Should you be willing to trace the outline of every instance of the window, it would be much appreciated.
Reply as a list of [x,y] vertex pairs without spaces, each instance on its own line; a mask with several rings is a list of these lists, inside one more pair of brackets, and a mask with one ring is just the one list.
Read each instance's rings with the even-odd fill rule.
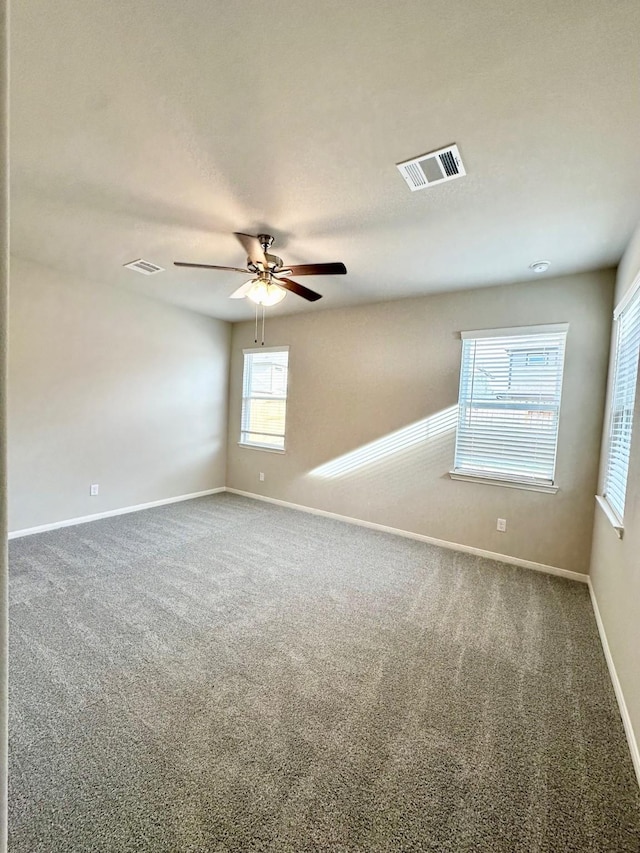
[[555,492],[554,477],[567,323],[548,326],[463,332],[457,432],[453,478],[479,479]]
[[288,372],[288,347],[253,350],[244,350],[243,396],[242,403],[240,444],[274,450],[284,450]]
[[623,301],[614,314],[614,320],[616,324],[615,337],[615,354],[613,383],[611,395],[611,405],[604,487],[604,497],[621,527],[624,518],[625,500],[630,454],[635,396],[638,372],[640,341],[640,284],[631,290],[630,297]]

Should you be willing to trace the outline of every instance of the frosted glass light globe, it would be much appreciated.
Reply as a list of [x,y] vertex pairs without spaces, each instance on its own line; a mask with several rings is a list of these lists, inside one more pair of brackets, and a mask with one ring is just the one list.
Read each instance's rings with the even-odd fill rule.
[[258,280],[253,285],[246,296],[255,303],[267,307],[273,306],[281,301],[286,295],[286,291],[277,285]]

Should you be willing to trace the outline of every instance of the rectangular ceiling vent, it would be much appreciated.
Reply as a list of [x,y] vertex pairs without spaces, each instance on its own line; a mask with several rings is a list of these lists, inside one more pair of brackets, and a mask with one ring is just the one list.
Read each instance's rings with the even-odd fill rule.
[[457,145],[452,145],[409,160],[396,165],[411,191],[417,191],[433,185],[456,179],[466,174]]
[[164,271],[164,268],[143,259],[139,259],[123,265],[126,267],[146,275],[152,275]]

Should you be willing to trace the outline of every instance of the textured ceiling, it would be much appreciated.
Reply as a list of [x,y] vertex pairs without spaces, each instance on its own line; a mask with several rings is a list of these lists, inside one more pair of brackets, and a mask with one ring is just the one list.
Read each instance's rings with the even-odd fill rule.
[[[640,11],[638,0],[453,1],[400,0],[393,5],[372,0],[292,0],[216,2],[209,0],[31,0],[13,5],[11,26],[12,250],[17,255],[103,285],[127,287],[225,319],[250,318],[251,304],[226,297],[246,279],[235,273],[176,270],[173,259],[241,266],[244,254],[230,232],[267,230],[276,236],[275,250],[288,264],[344,260],[350,273],[346,277],[302,279],[325,297],[313,305],[291,295],[270,312],[285,313],[528,279],[531,261],[550,259],[552,276],[616,264],[640,216],[640,100],[637,39]],[[393,164],[453,142],[459,144],[468,176],[412,194]],[[167,267],[167,272],[148,279],[121,266],[139,256]]]

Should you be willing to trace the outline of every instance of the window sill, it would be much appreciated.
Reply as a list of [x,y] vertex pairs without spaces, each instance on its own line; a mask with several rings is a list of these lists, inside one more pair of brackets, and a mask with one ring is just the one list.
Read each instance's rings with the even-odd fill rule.
[[558,492],[559,487],[551,484],[541,484],[525,481],[511,480],[477,474],[465,473],[458,471],[450,471],[449,475],[451,479],[504,487],[525,490],[554,494]]
[[623,538],[624,528],[604,496],[596,495],[596,501],[613,527],[619,540]]
[[260,451],[279,454],[284,454],[286,451],[282,449],[270,447],[265,445],[249,444],[241,442],[237,442],[238,446],[247,449]]

